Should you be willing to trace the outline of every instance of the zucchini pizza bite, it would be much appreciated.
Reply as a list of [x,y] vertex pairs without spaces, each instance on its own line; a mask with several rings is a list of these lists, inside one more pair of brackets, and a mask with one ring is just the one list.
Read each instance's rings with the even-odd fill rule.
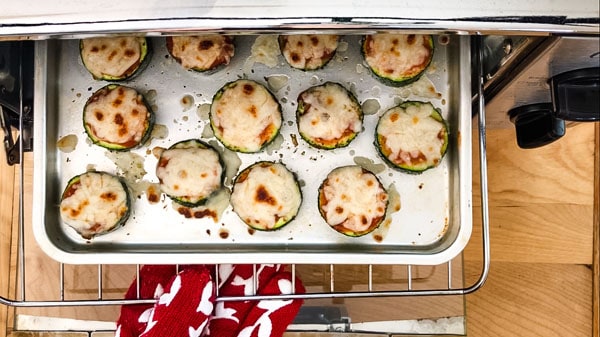
[[293,68],[304,70],[316,70],[325,66],[333,57],[336,51],[338,44],[338,35],[280,35],[278,39],[280,50],[286,61]]
[[326,223],[338,232],[351,237],[357,237],[365,235],[377,229],[385,217],[388,200],[388,194],[375,174],[359,166],[354,165],[341,167],[332,170],[319,187],[318,202],[319,211]]
[[439,109],[436,109],[430,102],[408,101],[386,111],[380,118],[376,127],[375,144],[379,152],[386,161],[394,167],[409,172],[417,173],[438,166],[446,152],[448,144],[448,128],[446,122],[443,118]]
[[192,139],[179,142],[162,152],[159,157],[156,169],[156,176],[158,177],[161,190],[174,201],[182,205],[189,207],[193,207],[201,205],[210,197],[222,187],[224,176],[224,165],[218,152],[208,144],[196,139]]
[[347,146],[357,135],[362,130],[363,113],[360,105],[353,94],[341,85],[333,82],[327,82],[322,85],[312,87],[299,94],[296,115],[299,132],[302,138],[312,146],[323,149],[332,149]]
[[222,65],[228,65],[234,54],[235,49],[234,47],[233,38],[229,36],[219,35],[214,35],[192,36],[175,36],[166,38],[166,43],[169,54],[180,64],[186,69],[202,72],[213,70]]
[[143,37],[101,37],[80,40],[80,56],[85,67],[92,75],[96,80],[117,81],[128,79],[140,71],[150,57],[150,49],[147,39]]
[[271,162],[258,162],[241,171],[235,179],[230,200],[233,210],[248,226],[257,230],[268,231],[279,229],[294,219],[297,214],[302,201],[302,196],[299,184],[294,174],[287,169],[283,164]]
[[248,153],[254,153],[260,151],[278,135],[282,122],[282,113],[281,106],[272,94],[263,85],[251,80],[240,79],[225,85],[214,95],[211,106],[209,116],[211,127],[216,137],[224,146],[233,151]]
[[368,35],[364,38],[362,46],[362,51],[366,64],[375,76],[386,85],[397,86],[402,86],[414,82],[422,75],[429,65],[433,57],[434,49],[433,39],[431,35],[399,34],[382,33],[380,34]]
[[132,88],[115,84],[110,84],[96,91],[87,101],[83,110],[83,123],[85,131],[92,142],[107,149],[120,151],[132,149],[144,143],[149,137],[154,124],[155,116],[144,97]]
[[60,213],[62,220],[80,234],[84,239],[90,239],[95,236],[109,232],[124,224],[130,215],[131,207],[129,191],[126,185],[119,177],[103,172],[90,171],[71,178],[61,196]]

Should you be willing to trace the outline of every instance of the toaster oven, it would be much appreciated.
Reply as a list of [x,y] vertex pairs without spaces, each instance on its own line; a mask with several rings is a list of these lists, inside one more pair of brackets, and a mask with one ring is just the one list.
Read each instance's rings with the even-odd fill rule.
[[[0,299],[1,304],[22,308],[23,321],[39,307],[60,308],[76,319],[78,306],[98,307],[99,317],[110,319],[117,305],[153,302],[141,299],[124,299],[121,292],[144,264],[174,264],[283,263],[308,286],[306,294],[234,297],[218,297],[218,301],[301,298],[306,301],[289,332],[395,334],[465,334],[464,295],[477,291],[488,277],[490,258],[485,131],[487,122],[512,125],[507,112],[518,104],[493,110],[507,113],[485,117],[486,104],[504,104],[514,74],[523,74],[552,49],[575,40],[599,42],[598,9],[594,1],[579,1],[576,7],[544,1],[500,9],[490,2],[444,3],[440,1],[423,4],[375,2],[370,4],[273,2],[263,1],[253,5],[235,1],[181,2],[149,5],[141,1],[102,5],[89,1],[56,6],[31,0],[31,4],[6,4],[0,19],[0,95],[7,162],[20,165],[17,183],[18,210],[12,218],[17,229],[15,266],[17,291]],[[88,169],[108,170],[139,183],[153,182],[152,172],[157,163],[151,149],[195,137],[213,141],[205,114],[214,94],[223,84],[241,78],[259,81],[269,88],[283,107],[284,121],[278,143],[257,155],[238,154],[239,168],[257,161],[282,161],[299,175],[304,196],[302,214],[282,230],[271,232],[250,232],[229,208],[217,223],[209,219],[186,219],[163,197],[156,207],[143,196],[136,201],[133,218],[122,229],[88,240],[61,223],[57,208],[62,190],[72,176]],[[130,35],[147,37],[153,48],[152,59],[140,75],[124,83],[142,91],[158,113],[156,123],[168,132],[151,140],[153,145],[133,151],[135,155],[115,159],[87,141],[79,116],[89,96],[108,82],[93,79],[86,71],[79,56],[81,38]],[[385,186],[398,191],[400,211],[372,234],[359,238],[339,236],[322,225],[315,195],[325,173],[338,166],[355,164],[377,171]],[[439,107],[449,126],[449,149],[440,166],[417,176],[386,168],[371,139],[378,116],[399,102],[429,100]],[[295,136],[296,98],[302,89],[328,81],[342,84],[355,94],[364,112],[364,132],[345,149],[316,151]],[[391,87],[371,76],[361,57],[362,36],[387,32],[433,35],[435,58],[422,79],[403,87]],[[201,34],[233,35],[237,52],[228,67],[207,75],[183,71],[167,51],[165,36]],[[339,34],[341,42],[335,57],[327,66],[313,72],[292,70],[272,46],[278,35],[301,34]],[[475,225],[481,226],[481,273],[473,280],[464,280],[461,255]],[[26,258],[32,248],[49,255],[53,278],[57,278],[54,298],[35,296],[35,289],[45,282],[36,278],[38,261]],[[388,299],[401,306],[417,303],[415,310],[370,314],[359,309],[368,300],[376,309],[389,305]],[[592,43],[581,58],[593,66],[599,60]],[[83,278],[91,282],[84,294],[68,291]],[[66,150],[60,141],[67,135],[76,135],[74,150]],[[80,330],[110,330],[112,325],[97,321],[97,326]],[[141,177],[131,178],[131,162],[141,168]],[[479,163],[472,163],[471,145],[477,144]],[[481,204],[479,219],[472,219],[473,203]],[[275,56],[273,65],[256,56]],[[481,191],[471,191],[472,183],[479,183]],[[586,114],[594,120],[598,110]]]

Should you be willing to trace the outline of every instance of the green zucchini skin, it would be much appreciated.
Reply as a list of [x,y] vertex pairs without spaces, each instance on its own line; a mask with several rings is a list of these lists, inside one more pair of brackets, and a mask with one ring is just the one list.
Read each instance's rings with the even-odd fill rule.
[[93,71],[87,63],[85,58],[83,54],[83,48],[84,40],[80,40],[79,47],[80,53],[80,57],[85,68],[92,76],[96,80],[115,82],[127,81],[133,78],[144,70],[150,62],[153,53],[153,49],[151,41],[148,38],[144,37],[139,39],[140,49],[140,58],[137,64],[136,64],[120,76],[113,76],[105,74],[100,76],[95,75]]
[[[399,105],[388,110],[380,119],[376,127],[375,134],[375,140],[374,144],[381,158],[391,167],[410,174],[419,174],[427,170],[437,167],[445,155],[447,151],[449,140],[449,128],[447,122],[442,115],[440,109],[434,107],[430,102],[412,101],[407,101]],[[417,106],[415,107],[429,106],[431,109],[431,113],[429,117],[438,122],[442,128],[441,132],[442,142],[442,146],[440,150],[440,157],[438,163],[424,164],[409,164],[396,162],[389,157],[383,149],[384,147],[384,137],[378,132],[381,121],[387,114],[395,109],[405,109],[411,106]]]
[[84,106],[82,118],[84,130],[93,144],[100,146],[109,150],[118,151],[126,151],[141,146],[149,139],[154,126],[156,117],[150,105],[142,95],[138,93],[141,98],[141,101],[147,110],[148,114],[144,131],[142,136],[139,142],[135,142],[131,144],[123,144],[113,143],[97,138],[92,129],[86,122],[86,116],[88,105],[98,97],[108,95],[112,90],[117,90],[121,87],[127,90],[134,90],[137,92],[135,89],[118,84],[108,84],[98,90],[89,98]]
[[[227,83],[216,92],[213,97],[211,107],[209,114],[210,125],[214,135],[226,148],[232,151],[243,153],[256,153],[261,151],[274,141],[279,134],[283,117],[282,109],[281,105],[271,91],[267,89],[267,87],[253,80],[242,79],[233,81]],[[270,132],[267,140],[258,148],[250,148],[243,145],[238,145],[230,143],[226,138],[225,140],[223,133],[215,123],[215,116],[216,112],[212,110],[220,101],[226,91],[246,82],[262,87],[269,96],[277,105],[277,113],[281,122],[280,125]]]
[[303,97],[310,95],[322,89],[334,88],[339,89],[344,92],[346,97],[349,101],[353,109],[356,113],[362,129],[362,124],[364,115],[360,104],[354,94],[338,83],[332,82],[326,82],[324,84],[312,87],[300,93],[297,100],[296,119],[296,123],[298,126],[300,136],[309,144],[314,147],[321,149],[329,150],[346,147],[354,140],[360,131],[353,131],[345,136],[341,137],[337,140],[332,142],[328,142],[323,140],[314,139],[300,129],[300,121],[302,117],[310,108]]
[[[300,204],[293,214],[288,214],[278,219],[274,226],[271,228],[262,227],[255,224],[250,221],[248,221],[240,216],[240,219],[249,227],[259,231],[270,232],[279,230],[296,218],[303,199],[301,190],[297,176],[294,172],[290,171],[282,164],[281,165],[293,176],[295,192],[298,193],[300,200]],[[232,197],[236,190],[236,186],[240,183],[245,180],[252,170],[257,167],[270,167],[278,163],[266,161],[259,161],[242,170],[235,178],[232,191]],[[233,210],[237,214],[235,205],[232,203]]]
[[[207,143],[199,139],[188,139],[176,143],[169,147],[169,149],[185,149],[194,148],[207,149],[211,150],[218,156],[218,160],[222,170],[220,178],[220,186],[222,187],[224,182],[225,176],[225,166],[221,156],[217,150]],[[186,197],[181,197],[165,193],[168,197],[178,204],[188,207],[195,207],[204,205],[211,197],[217,193],[219,189],[215,189],[212,193],[203,198],[196,200]],[[161,162],[162,154],[157,164],[157,169]]]
[[126,211],[113,226],[103,230],[93,231],[82,231],[72,226],[71,227],[80,235],[85,239],[91,239],[96,236],[106,234],[112,232],[125,225],[131,214],[132,204],[131,200],[132,200],[129,188],[122,178],[106,172],[89,171],[72,177],[68,182],[61,196],[61,202],[68,197],[72,187],[81,181],[82,176],[87,175],[104,175],[118,180],[126,195]]
[[[387,192],[379,179],[375,174],[361,167],[362,172],[372,175],[376,180],[379,188],[385,192],[386,199],[385,202],[384,211],[378,221],[372,222],[369,227],[361,231],[356,231],[349,228],[345,227],[343,223],[333,226],[329,223],[323,206],[328,202],[325,197],[324,188],[329,181],[329,176],[336,171],[352,168],[352,166],[343,166],[332,170],[326,179],[321,184],[318,189],[318,208],[321,216],[330,227],[339,233],[349,237],[360,237],[373,232],[374,230],[378,228],[385,219],[389,203],[389,199],[387,196]],[[356,191],[356,193],[360,193],[360,191]]]
[[[293,61],[294,55],[287,56],[286,50],[291,42],[289,39],[294,37],[292,34],[291,36],[285,35],[279,35],[278,38],[278,42],[281,53],[286,61],[292,68],[297,69],[304,71],[312,71],[319,70],[325,67],[334,57],[336,52],[339,39],[337,35],[331,37],[335,37],[335,47],[332,51],[323,53],[323,55],[319,58],[315,64],[306,65],[302,67],[295,65]],[[306,37],[305,41],[299,41],[304,44],[302,48],[312,48],[314,43],[319,43],[317,42],[313,42],[315,38],[319,39],[320,35],[302,35],[301,38]],[[307,61],[314,61],[312,58]]]
[[[420,71],[414,74],[411,74],[395,78],[387,75],[380,69],[376,69],[367,62],[367,58],[370,40],[373,36],[365,36],[361,44],[361,50],[365,63],[374,77],[387,86],[400,87],[408,85],[418,80],[429,66],[433,58],[435,48],[432,35],[426,35],[426,46],[430,51],[428,61],[424,64],[420,65]],[[397,34],[400,36],[405,36],[401,34]]]

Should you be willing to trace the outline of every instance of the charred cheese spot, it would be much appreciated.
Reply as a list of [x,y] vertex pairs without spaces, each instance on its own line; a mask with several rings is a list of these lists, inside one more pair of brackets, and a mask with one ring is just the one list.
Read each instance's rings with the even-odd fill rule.
[[247,95],[252,95],[252,94],[254,91],[255,90],[253,85],[249,84],[244,84],[243,87],[243,93]]
[[210,40],[202,40],[199,44],[199,50],[207,50],[213,47],[214,46],[214,42]]
[[214,211],[207,209],[205,210],[200,210],[194,211],[193,216],[198,219],[206,217],[210,217],[214,219],[217,219],[217,215]]
[[159,201],[159,197],[157,193],[153,192],[155,193],[149,193],[147,194],[147,198],[150,203],[157,203]]
[[108,61],[112,61],[115,56],[117,55],[117,51],[112,51],[108,56]]
[[248,112],[249,113],[254,117],[256,118],[257,116],[257,110],[256,106],[253,105],[249,107]]
[[185,207],[182,207],[178,208],[178,213],[182,215],[186,218],[191,218],[192,216],[191,210],[189,208]]
[[117,197],[117,195],[112,192],[106,192],[102,194],[101,193],[100,198],[106,201],[115,201]]
[[416,36],[413,34],[411,34],[407,36],[406,41],[408,45],[412,45],[414,44],[416,40]]
[[276,205],[277,203],[276,199],[275,199],[263,185],[259,185],[256,191],[255,198],[254,198],[257,202],[262,203],[266,203],[270,205]]
[[95,116],[98,121],[102,121],[104,117],[103,113],[99,111],[95,111]]
[[123,125],[124,121],[123,117],[120,113],[116,113],[118,114],[115,114],[113,122],[117,125]]

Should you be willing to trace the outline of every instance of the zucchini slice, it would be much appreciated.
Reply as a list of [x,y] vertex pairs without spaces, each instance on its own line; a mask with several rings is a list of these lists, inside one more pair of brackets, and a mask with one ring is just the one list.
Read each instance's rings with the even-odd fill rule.
[[209,197],[210,197],[222,187],[225,173],[223,162],[218,152],[208,144],[197,139],[180,141],[162,152],[159,158],[156,169],[156,176],[158,177],[161,190],[174,201],[182,205],[189,207],[193,207],[203,205]]
[[312,87],[301,93],[298,97],[298,104],[296,112],[297,124],[301,137],[312,146],[323,149],[333,149],[347,146],[357,135],[362,129],[363,114],[361,106],[353,94],[341,85],[333,82],[327,82],[322,85]]
[[92,142],[107,149],[121,151],[132,149],[144,143],[149,137],[154,125],[155,115],[142,95],[132,88],[115,84],[109,84],[95,92],[87,101],[83,110],[83,123],[85,131]]
[[107,233],[125,224],[131,212],[131,202],[128,188],[122,179],[108,173],[90,171],[71,178],[61,196],[60,209],[60,214],[63,221],[78,232],[84,239],[90,239],[94,236]]
[[240,79],[226,84],[213,97],[209,115],[211,127],[216,137],[224,146],[233,151],[248,153],[254,153],[260,151],[278,135],[282,122],[282,108],[271,92],[263,85],[251,80]]
[[268,231],[279,229],[290,222],[296,217],[302,201],[302,196],[298,181],[294,174],[287,169],[282,163],[260,161],[248,167],[238,174],[235,180],[230,200],[233,210],[248,226],[257,230]]
[[202,72],[216,69],[220,66],[229,64],[230,60],[234,55],[235,49],[232,37],[221,35],[204,35],[200,36],[175,36],[166,38],[166,43],[169,54],[180,64],[186,69]]
[[385,218],[389,196],[387,192],[375,174],[357,165],[339,167],[331,171],[319,187],[318,204],[320,213],[327,224],[340,233],[352,237],[358,237],[370,233],[378,227]]
[[338,45],[338,35],[280,35],[278,39],[280,50],[286,61],[291,67],[302,70],[316,70],[325,66],[334,56]]
[[419,173],[439,165],[447,150],[448,142],[448,129],[446,121],[442,118],[441,111],[428,102],[408,101],[386,111],[380,118],[376,127],[375,144],[380,154],[392,167],[414,173]]
[[387,85],[394,86],[401,86],[409,84],[419,79],[431,62],[433,57],[434,49],[433,39],[431,35],[400,34],[396,34],[380,33],[382,34],[367,35],[364,39],[362,45],[362,51],[366,64],[373,74],[382,82]]
[[95,80],[118,81],[129,79],[139,72],[147,63],[145,61],[150,59],[151,50],[147,39],[143,37],[101,37],[80,40],[80,56],[85,67],[92,75]]

